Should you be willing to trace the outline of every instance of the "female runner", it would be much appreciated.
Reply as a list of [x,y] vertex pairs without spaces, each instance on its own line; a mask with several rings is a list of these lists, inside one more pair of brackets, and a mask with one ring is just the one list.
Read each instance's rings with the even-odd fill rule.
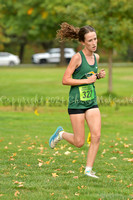
[[87,157],[87,161],[85,171],[85,175],[95,178],[99,178],[92,170],[92,169],[99,146],[100,142],[101,128],[101,117],[100,112],[98,107],[94,83],[95,83],[97,79],[105,78],[105,72],[103,69],[97,74],[98,69],[99,55],[95,53],[97,46],[97,37],[96,32],[94,28],[90,26],[86,26],[79,28],[72,26],[65,22],[61,24],[61,28],[58,30],[57,35],[61,40],[66,39],[78,39],[84,47],[82,51],[80,51],[73,56],[64,74],[62,81],[63,85],[67,85],[71,86],[69,94],[69,100],[68,111],[70,118],[74,134],[64,131],[60,125],[55,132],[51,137],[49,141],[50,148],[54,148],[59,141],[63,139],[75,146],[79,148],[83,146],[85,141],[85,119],[87,123],[89,128],[91,134],[91,142],[88,153]]

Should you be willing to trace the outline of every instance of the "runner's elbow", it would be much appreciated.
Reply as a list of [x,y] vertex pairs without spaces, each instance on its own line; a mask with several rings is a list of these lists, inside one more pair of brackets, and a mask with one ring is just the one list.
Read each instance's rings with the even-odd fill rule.
[[64,77],[63,76],[62,83],[64,85],[68,85],[68,82],[66,78]]

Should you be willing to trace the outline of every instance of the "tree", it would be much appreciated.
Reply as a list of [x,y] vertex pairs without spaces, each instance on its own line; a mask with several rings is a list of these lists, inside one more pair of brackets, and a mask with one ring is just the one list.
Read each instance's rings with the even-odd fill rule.
[[[102,46],[107,49],[108,53],[108,67],[109,71],[108,84],[108,92],[111,93],[112,91],[112,57],[113,49],[115,49],[120,52],[125,52],[127,49],[129,45],[132,40],[133,30],[133,20],[132,22],[133,16],[133,11],[132,13],[133,8],[133,4],[128,0],[107,0],[109,1],[103,0],[94,0],[90,7],[90,12],[92,12],[93,18],[91,21],[91,25],[92,24],[96,27],[100,41],[100,46]],[[88,23],[90,22],[89,20]]]
[[[20,47],[20,51],[19,56],[22,62],[24,52],[24,48],[25,44],[29,41],[33,42],[34,41],[41,43],[44,46],[48,45],[51,41],[55,39],[56,35],[56,32],[59,27],[60,24],[64,21],[66,21],[75,25],[79,25],[83,23],[85,15],[87,8],[86,4],[83,4],[83,1],[85,2],[85,0],[81,1],[80,0],[74,1],[68,0],[64,1],[60,0],[51,1],[47,0],[41,1],[43,0],[23,0],[23,4],[21,1],[9,0],[1,2],[0,11],[4,16],[2,20],[3,24],[5,24],[6,32],[6,33],[9,37],[10,35],[11,41],[19,43]],[[77,16],[76,18],[74,17]]]

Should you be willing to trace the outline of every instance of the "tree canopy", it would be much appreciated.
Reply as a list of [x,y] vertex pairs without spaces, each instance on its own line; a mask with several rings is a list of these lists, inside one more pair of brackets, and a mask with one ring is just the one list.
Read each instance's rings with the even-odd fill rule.
[[109,57],[109,86],[110,84],[109,90],[111,93],[112,89],[112,76],[111,78],[112,70],[112,55],[113,49],[117,49],[117,51],[122,52],[126,52],[128,45],[132,42],[133,28],[133,11],[133,5],[132,0],[95,0],[91,1],[79,0],[76,1],[72,0],[64,0],[66,1],[58,0],[51,1],[47,0],[23,0],[23,2],[20,0],[1,0],[0,5],[0,48],[3,48],[5,43],[10,41],[20,44],[20,49],[21,55],[24,50],[24,45],[28,42],[39,42],[45,43],[54,40],[58,29],[60,24],[65,21],[76,26],[80,27],[88,24],[94,26],[97,32],[99,41],[99,46],[104,48],[107,50]]

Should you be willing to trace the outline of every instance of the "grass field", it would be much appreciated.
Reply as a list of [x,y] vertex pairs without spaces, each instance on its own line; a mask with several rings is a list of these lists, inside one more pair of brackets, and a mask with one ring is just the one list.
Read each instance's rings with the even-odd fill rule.
[[[48,97],[46,96],[53,97],[59,97],[68,98],[69,87],[61,85],[63,74],[65,70],[65,68],[46,68],[41,67],[37,66],[39,67],[29,68],[0,68],[0,96],[15,97],[30,97],[39,96]],[[114,66],[113,71],[113,92],[117,94],[119,96],[125,96],[129,97],[133,95],[133,91],[131,89],[133,81],[133,67],[126,67],[126,66],[121,68],[119,67],[115,68]],[[96,88],[97,94],[98,96],[102,95],[107,92],[108,78],[108,71],[106,67],[105,68],[107,74],[105,79],[96,82]]]
[[[0,168],[1,173],[0,184],[0,199],[5,200],[21,199],[22,200],[55,200],[60,200],[65,199],[74,200],[78,199],[83,200],[129,200],[133,199],[133,169],[133,146],[132,148],[133,140],[132,131],[133,127],[132,116],[133,110],[132,106],[120,106],[116,109],[114,105],[110,106],[100,106],[102,121],[102,134],[100,146],[94,166],[94,169],[101,178],[97,180],[86,177],[83,173],[86,162],[86,158],[88,147],[87,141],[81,150],[68,144],[64,141],[60,142],[56,149],[53,150],[49,148],[48,141],[50,136],[55,130],[58,125],[63,126],[66,131],[73,132],[67,112],[67,107],[51,107],[47,106],[43,107],[38,107],[38,113],[35,114],[34,109],[26,107],[23,111],[19,110],[15,111],[11,106],[6,107],[2,106],[0,108]],[[69,88],[61,85],[61,79],[65,68],[45,68],[29,68],[25,69],[11,68],[0,68],[0,96],[14,97],[16,98],[21,97],[30,98],[35,96],[54,97],[62,97],[67,98]],[[131,97],[133,95],[132,86],[133,68],[128,68],[123,72],[124,68],[114,68],[114,74],[113,78],[114,82],[114,92],[119,96]],[[97,94],[101,95],[107,91],[107,78],[97,82]],[[86,140],[89,131],[86,124]]]

